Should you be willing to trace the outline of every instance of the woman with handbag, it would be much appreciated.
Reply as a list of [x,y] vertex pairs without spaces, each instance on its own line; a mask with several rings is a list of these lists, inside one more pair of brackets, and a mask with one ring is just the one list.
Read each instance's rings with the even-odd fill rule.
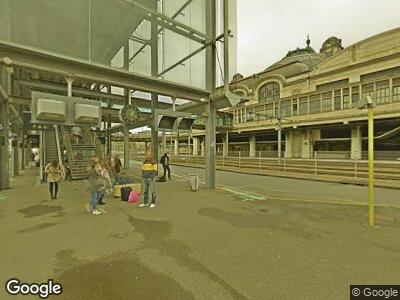
[[59,165],[58,161],[54,161],[48,164],[47,164],[45,168],[45,172],[47,176],[47,182],[49,182],[49,190],[51,197],[52,200],[57,198],[59,183],[60,182],[62,178],[61,173],[61,169]]

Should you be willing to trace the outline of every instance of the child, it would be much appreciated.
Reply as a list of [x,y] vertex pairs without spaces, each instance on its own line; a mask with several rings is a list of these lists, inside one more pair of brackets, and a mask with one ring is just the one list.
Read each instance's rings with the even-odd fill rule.
[[58,161],[54,161],[48,164],[47,164],[45,168],[45,172],[47,176],[47,180],[49,183],[49,190],[51,197],[52,200],[57,199],[58,187],[58,182],[61,181],[61,169],[59,165]]
[[144,207],[148,206],[149,195],[151,197],[151,203],[150,208],[154,208],[156,205],[155,181],[155,178],[158,174],[158,167],[157,163],[154,159],[153,154],[150,149],[146,153],[146,157],[143,163],[142,168],[142,184],[144,192],[143,195],[143,203],[139,205],[139,207]]

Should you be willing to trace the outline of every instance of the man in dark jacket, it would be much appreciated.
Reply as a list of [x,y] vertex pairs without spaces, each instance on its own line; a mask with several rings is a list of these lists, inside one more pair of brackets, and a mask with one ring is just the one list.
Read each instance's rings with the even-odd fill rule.
[[169,165],[170,159],[167,153],[163,153],[165,154],[162,156],[160,161],[163,167],[164,173],[164,178],[166,178],[166,175],[168,171],[168,177],[170,181],[171,179],[171,173]]

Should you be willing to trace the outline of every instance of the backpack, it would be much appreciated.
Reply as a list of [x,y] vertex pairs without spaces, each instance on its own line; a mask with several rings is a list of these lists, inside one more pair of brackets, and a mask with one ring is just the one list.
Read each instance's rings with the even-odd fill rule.
[[121,188],[121,201],[128,201],[130,193],[132,192],[132,188],[128,186],[129,187],[125,187]]
[[166,182],[166,177],[163,175],[161,176],[155,181],[160,182]]

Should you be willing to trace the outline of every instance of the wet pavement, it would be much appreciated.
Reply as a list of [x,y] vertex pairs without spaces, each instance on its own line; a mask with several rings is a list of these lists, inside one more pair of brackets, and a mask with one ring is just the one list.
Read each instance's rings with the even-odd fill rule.
[[[61,183],[59,199],[50,201],[45,185],[36,186],[35,170],[26,170],[12,182],[14,188],[0,193],[0,278],[3,287],[0,291],[0,299],[14,299],[4,292],[4,283],[8,278],[15,277],[25,282],[44,282],[51,278],[63,285],[63,293],[59,299],[333,299],[349,299],[349,284],[394,284],[400,281],[400,211],[394,204],[377,207],[377,227],[371,230],[366,224],[367,210],[365,206],[339,203],[341,199],[357,202],[364,191],[339,185],[322,193],[324,187],[317,184],[314,192],[308,189],[309,183],[297,186],[293,183],[287,186],[289,200],[296,193],[296,201],[273,200],[269,192],[274,189],[276,198],[284,198],[285,183],[270,184],[276,180],[263,176],[251,177],[245,174],[218,174],[222,187],[213,191],[202,188],[197,192],[191,192],[185,175],[196,171],[191,169],[174,169],[178,174],[173,181],[157,184],[159,203],[155,209],[139,209],[136,204],[129,204],[107,196],[104,215],[92,216],[83,209],[88,197],[85,182]],[[383,189],[380,193],[387,203],[395,203],[393,191]],[[318,192],[322,202],[336,198],[331,204],[298,200],[318,200]],[[137,175],[137,169],[131,173]]]

